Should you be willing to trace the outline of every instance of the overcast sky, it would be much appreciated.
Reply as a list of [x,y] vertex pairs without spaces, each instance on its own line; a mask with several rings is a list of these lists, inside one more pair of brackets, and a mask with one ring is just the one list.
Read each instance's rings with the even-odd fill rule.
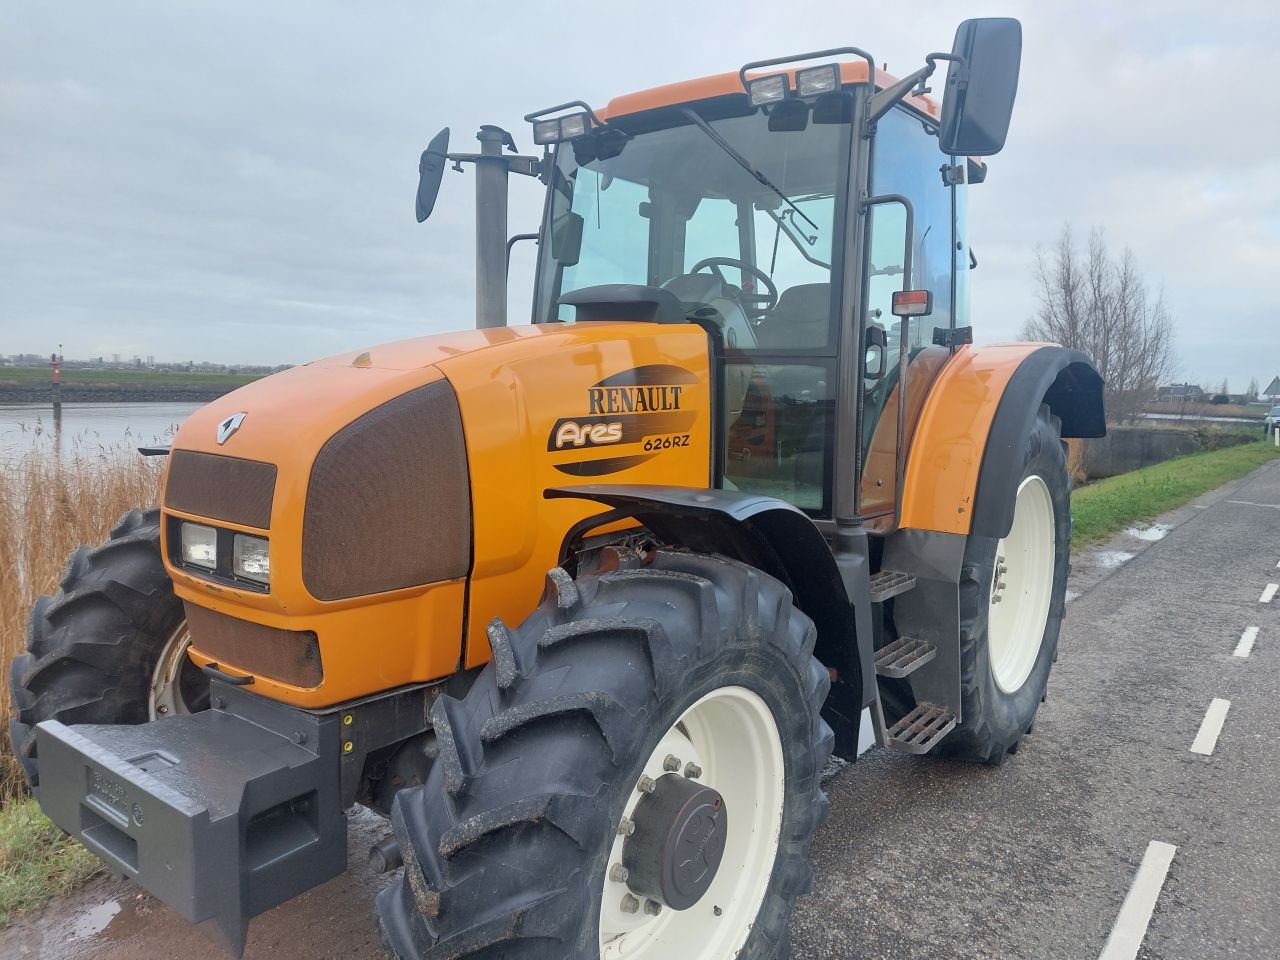
[[[524,151],[533,148],[523,113],[571,98],[601,104],[619,93],[737,67],[748,60],[843,44],[864,46],[899,76],[917,67],[928,51],[949,49],[955,25],[967,15],[1016,15],[1025,24],[1022,80],[1008,145],[971,197],[971,238],[982,264],[973,277],[973,317],[980,342],[1014,338],[1034,308],[1033,255],[1069,221],[1081,232],[1101,224],[1114,246],[1130,245],[1153,286],[1162,286],[1176,321],[1179,373],[1193,380],[1243,386],[1280,374],[1280,128],[1269,83],[1280,41],[1280,15],[1272,3],[1237,0],[1132,0],[1098,3],[682,2],[604,3],[252,2],[112,3],[8,0],[0,11],[0,353],[51,351],[60,340],[67,356],[150,354],[168,360],[296,362],[390,339],[469,326],[473,321],[473,175],[447,174],[435,215],[421,227],[412,216],[418,153],[439,126],[451,126],[454,150],[470,150],[480,122],[506,126]],[[511,232],[536,230],[541,197],[535,180],[512,182]],[[527,318],[533,247],[527,244],[512,269],[512,318]]]

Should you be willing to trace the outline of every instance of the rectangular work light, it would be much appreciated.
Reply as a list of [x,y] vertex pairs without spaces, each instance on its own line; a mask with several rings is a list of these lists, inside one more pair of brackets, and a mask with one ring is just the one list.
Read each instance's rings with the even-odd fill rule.
[[233,538],[232,570],[235,575],[264,584],[268,584],[270,575],[269,544],[267,539],[238,533]]
[[217,564],[217,533],[214,528],[204,525],[183,521],[180,528],[180,553],[182,562],[210,570],[215,569]]
[[546,145],[574,139],[585,135],[590,128],[588,115],[584,112],[578,112],[555,118],[533,121],[533,137],[535,144]]
[[797,94],[802,98],[814,97],[839,90],[840,85],[838,64],[827,64],[798,71],[796,75]]
[[747,85],[750,102],[752,106],[757,107],[779,102],[785,99],[790,92],[787,73],[779,73],[749,80]]

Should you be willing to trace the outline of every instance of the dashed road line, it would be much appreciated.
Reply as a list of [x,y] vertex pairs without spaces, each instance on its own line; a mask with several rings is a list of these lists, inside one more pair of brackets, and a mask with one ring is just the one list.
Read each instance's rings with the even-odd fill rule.
[[1226,718],[1230,704],[1229,700],[1214,698],[1208,708],[1199,730],[1191,747],[1191,752],[1206,756],[1212,755]]
[[1260,603],[1270,603],[1280,588],[1280,584],[1274,583],[1269,583],[1264,589],[1259,599]]
[[1259,629],[1257,626],[1250,626],[1244,630],[1234,651],[1233,656],[1241,658],[1246,658],[1249,656],[1257,637]]
[[1135,960],[1146,934],[1157,902],[1177,848],[1173,845],[1153,840],[1148,846],[1099,960]]

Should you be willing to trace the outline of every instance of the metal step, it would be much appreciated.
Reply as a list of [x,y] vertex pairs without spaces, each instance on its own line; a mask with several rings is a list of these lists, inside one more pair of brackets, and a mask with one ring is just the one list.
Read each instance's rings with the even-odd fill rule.
[[901,637],[876,652],[875,659],[875,668],[877,675],[892,678],[900,678],[905,677],[934,659],[937,652],[935,647],[929,642],[909,637]]
[[956,719],[954,715],[928,703],[922,703],[887,730],[887,746],[893,749],[913,754],[925,754],[934,748],[956,725]]
[[870,594],[872,602],[880,603],[914,588],[917,582],[913,575],[889,570],[881,570],[870,577]]

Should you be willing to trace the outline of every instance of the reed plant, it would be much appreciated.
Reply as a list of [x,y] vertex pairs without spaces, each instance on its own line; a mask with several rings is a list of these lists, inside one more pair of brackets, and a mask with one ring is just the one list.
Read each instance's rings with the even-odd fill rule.
[[0,805],[26,794],[27,788],[7,734],[12,705],[7,680],[11,659],[25,650],[27,617],[37,596],[56,591],[68,557],[79,545],[102,542],[122,515],[134,508],[153,506],[157,502],[163,459],[141,457],[132,444],[104,446],[87,437],[54,439],[50,434],[37,432],[20,436],[8,453],[0,452],[0,658],[5,682],[0,682],[0,767]]

